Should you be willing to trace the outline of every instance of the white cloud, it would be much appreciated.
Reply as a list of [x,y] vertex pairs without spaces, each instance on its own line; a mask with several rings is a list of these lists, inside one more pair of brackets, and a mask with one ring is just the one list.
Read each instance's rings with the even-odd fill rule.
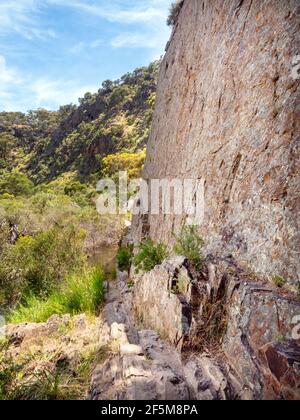
[[103,45],[103,41],[101,39],[97,39],[95,40],[90,43],[90,47],[93,49],[97,48]]
[[74,54],[78,54],[86,50],[91,49],[95,49],[103,45],[103,41],[99,39],[97,39],[88,43],[86,42],[80,42],[74,45],[70,50],[71,53]]
[[132,6],[128,7],[128,1],[120,1],[112,0],[108,2],[105,0],[92,1],[82,0],[45,0],[49,3],[66,7],[71,7],[82,11],[97,17],[97,16],[103,18],[112,22],[116,22],[129,24],[136,23],[152,23],[166,18],[167,14],[167,9],[170,3],[170,0],[149,0],[142,4],[140,0],[131,1]]
[[[90,15],[97,18],[98,17],[114,23],[119,23],[127,25],[139,25],[141,29],[134,28],[135,33],[129,34],[126,32],[112,39],[111,45],[118,48],[127,47],[161,48],[166,42],[169,32],[165,25],[168,10],[171,0],[148,0],[146,3],[139,0],[112,0],[108,2],[104,0],[4,0],[0,0],[0,35],[15,32],[26,38],[31,40],[36,39],[43,40],[52,39],[57,36],[55,32],[52,28],[44,27],[41,17],[41,13],[48,7],[54,6],[71,8]],[[79,42],[70,49],[70,53],[77,54],[86,49],[98,47],[103,44],[101,40],[96,40],[89,43]],[[153,35],[156,33],[161,35]]]
[[7,65],[5,57],[0,56],[0,111],[27,111],[29,103],[31,109],[42,107],[50,109],[57,109],[61,105],[72,102],[77,104],[78,98],[83,97],[86,92],[94,92],[98,90],[98,86],[88,85],[82,85],[79,81],[62,80],[52,80],[46,77],[35,79],[30,75],[23,75],[18,69],[12,68]]
[[89,85],[84,86],[80,85],[75,82],[71,81],[59,80],[55,81],[44,78],[40,78],[32,83],[29,88],[29,91],[31,91],[32,97],[34,104],[38,107],[49,107],[49,104],[51,104],[53,108],[57,108],[61,105],[72,102],[77,104],[78,98],[83,97],[86,92],[94,92],[98,90],[98,87]]
[[112,47],[117,48],[157,48],[160,44],[161,38],[153,37],[148,36],[144,34],[134,33],[123,33],[112,39],[111,44]]
[[[158,58],[162,52],[169,35],[169,30],[165,23],[168,12],[168,7],[172,0],[148,0],[144,2],[140,0],[8,0],[0,0],[0,36],[12,33],[16,33],[30,40],[46,40],[56,37],[56,33],[43,18],[46,9],[54,6],[71,8],[79,13],[79,19],[84,13],[88,17],[103,19],[116,24],[114,28],[120,28],[118,33],[106,45],[103,39],[85,40],[79,42],[69,49],[69,53],[77,54],[103,46],[107,48],[149,48],[149,61]],[[79,97],[83,96],[86,91],[96,91],[99,86],[82,86],[79,80],[64,80],[63,76],[58,80],[53,80],[47,76],[35,78],[31,75],[9,65],[4,56],[0,54],[0,110],[17,110],[26,111],[30,103],[30,108],[45,107],[55,110],[59,105],[71,102],[76,102]],[[2,51],[7,57],[11,55],[12,44],[7,50],[6,46]],[[18,55],[23,52],[18,50]]]
[[129,25],[134,24],[142,24],[151,28],[160,27],[162,23],[164,24],[167,16],[169,4],[171,0],[149,0],[143,3],[139,0],[132,0],[129,7],[127,0],[112,0],[108,2],[105,0],[25,0],[0,0],[0,34],[15,32],[28,39],[32,39],[36,38],[42,40],[56,37],[55,31],[51,28],[43,27],[41,20],[41,12],[50,6],[58,6],[76,9],[81,12],[105,19],[111,22],[121,23]]
[[80,42],[76,44],[70,49],[70,52],[73,54],[78,54],[82,52],[85,48],[86,44],[84,42]]
[[15,78],[15,74],[14,70],[8,68],[7,66],[5,57],[1,56],[0,57],[0,86],[3,88],[7,83],[11,83],[14,79]]
[[54,38],[56,35],[54,31],[50,28],[42,28],[39,22],[39,11],[41,8],[42,3],[37,0],[1,0],[0,5],[0,34],[5,34],[15,32],[28,39],[32,39],[37,38],[41,40],[45,40],[49,38]]

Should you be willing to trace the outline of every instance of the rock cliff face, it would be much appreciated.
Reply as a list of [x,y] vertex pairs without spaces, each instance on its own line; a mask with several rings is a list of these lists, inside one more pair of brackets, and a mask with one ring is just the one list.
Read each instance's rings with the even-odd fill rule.
[[[182,355],[184,360],[190,361],[190,354],[197,355],[199,361],[203,361],[203,357],[209,355],[226,374],[227,382],[232,393],[226,394],[226,399],[288,399],[295,400],[300,399],[300,336],[297,332],[300,319],[300,302],[281,294],[277,290],[252,278],[249,274],[238,269],[229,261],[215,261],[206,265],[195,277],[189,270],[188,261],[181,257],[174,257],[152,271],[141,276],[135,276],[134,301],[135,312],[145,327],[154,329],[170,342]],[[189,381],[193,383],[193,375],[188,375]],[[203,395],[198,395],[197,399],[203,399]],[[200,384],[203,376],[197,378]],[[189,362],[184,366],[188,370]],[[230,371],[232,376],[227,376]]]
[[[176,24],[162,64],[159,78],[157,100],[144,174],[146,180],[156,179],[191,178],[205,180],[205,215],[201,229],[207,244],[207,252],[218,256],[233,255],[238,262],[269,278],[275,275],[283,276],[295,290],[299,281],[300,265],[300,234],[299,213],[300,209],[299,88],[300,49],[299,26],[300,0],[233,0],[185,0]],[[185,216],[160,216],[146,217],[151,237],[172,244],[172,230],[184,222]],[[145,217],[135,221],[135,236],[140,237]]]

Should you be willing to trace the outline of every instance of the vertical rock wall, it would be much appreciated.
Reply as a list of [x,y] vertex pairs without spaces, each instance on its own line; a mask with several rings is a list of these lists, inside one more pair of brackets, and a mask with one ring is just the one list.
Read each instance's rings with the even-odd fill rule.
[[[240,262],[267,276],[280,275],[295,287],[299,281],[300,263],[300,231],[299,220],[300,200],[299,103],[300,53],[299,26],[300,0],[185,0],[177,23],[174,29],[160,72],[156,107],[144,174],[144,179],[163,178],[201,178],[205,180],[205,217],[201,229],[207,244],[207,251],[216,254],[226,255],[231,254]],[[167,216],[162,215],[149,217],[150,235],[154,238],[172,244],[172,230],[184,222],[185,217]],[[142,230],[142,217],[134,222],[135,236],[139,237]]]

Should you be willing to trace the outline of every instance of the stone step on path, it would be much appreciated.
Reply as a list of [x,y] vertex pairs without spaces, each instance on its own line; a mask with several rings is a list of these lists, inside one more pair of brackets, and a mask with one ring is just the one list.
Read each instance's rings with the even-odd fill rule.
[[180,354],[170,345],[161,339],[155,331],[138,329],[135,324],[133,305],[132,292],[123,282],[110,283],[110,289],[107,295],[107,303],[102,314],[101,325],[100,344],[105,345],[110,343],[117,352],[103,363],[98,365],[92,373],[89,398],[93,400],[198,400],[227,399],[230,387],[227,379],[223,374],[220,368],[207,357],[202,358],[194,357],[185,366],[182,362]]

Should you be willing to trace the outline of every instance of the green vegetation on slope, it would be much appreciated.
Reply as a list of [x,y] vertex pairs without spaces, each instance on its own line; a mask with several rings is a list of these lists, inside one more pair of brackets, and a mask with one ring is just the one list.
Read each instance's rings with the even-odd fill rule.
[[146,146],[149,135],[155,99],[156,81],[159,65],[158,61],[146,67],[140,68],[116,81],[105,81],[102,86],[96,94],[87,93],[80,101],[80,106],[69,105],[61,107],[57,112],[53,112],[41,109],[24,114],[20,113],[0,113],[0,171],[16,169],[26,172],[27,176],[36,184],[49,181],[66,172],[75,172],[78,179],[85,182],[89,179],[94,182],[101,172],[102,158],[108,155],[124,152],[134,154]]
[[159,61],[125,75],[118,81],[106,80],[96,94],[87,93],[79,102],[79,106],[67,105],[54,112],[43,109],[34,110],[25,114],[18,112],[0,112],[0,312],[11,322],[44,322],[54,314],[96,313],[104,300],[104,275],[101,269],[91,268],[88,259],[106,240],[115,245],[121,236],[123,221],[121,217],[112,215],[102,216],[96,212],[96,182],[104,176],[117,180],[119,171],[127,171],[130,179],[139,178],[145,159],[145,150],[149,134],[155,100],[156,81],[159,65]]
[[45,299],[62,286],[70,276],[84,273],[87,266],[87,255],[109,238],[114,243],[118,242],[122,229],[122,219],[117,216],[102,216],[97,213],[95,203],[95,192],[87,185],[74,181],[73,174],[67,174],[48,184],[42,184],[34,188],[31,194],[13,196],[7,193],[0,193],[0,309],[2,313],[19,305],[27,302],[28,297],[35,297]]
[[0,112],[0,313],[15,310],[12,320],[43,320],[56,309],[58,314],[68,309],[68,300],[60,296],[73,288],[75,280],[82,288],[78,293],[78,298],[87,298],[87,303],[78,305],[78,310],[88,310],[90,296],[80,295],[89,279],[93,282],[93,273],[87,274],[87,253],[96,251],[100,244],[106,240],[116,243],[122,231],[122,219],[116,216],[100,216],[96,210],[96,182],[103,177],[117,178],[118,172],[127,170],[130,179],[140,176],[145,157],[145,148],[148,138],[155,99],[156,79],[160,62],[156,62],[146,67],[140,68],[116,81],[105,81],[96,94],[87,93],[80,101],[79,106],[67,105],[54,112],[41,109],[24,113]]
[[149,272],[154,269],[155,265],[160,265],[169,256],[166,245],[160,242],[156,244],[149,237],[139,244],[138,252],[133,260],[133,262],[137,272],[141,271],[141,270],[145,272]]
[[60,315],[67,314],[74,315],[82,313],[93,314],[97,313],[104,299],[104,272],[99,268],[94,268],[74,274],[66,278],[62,286],[52,292],[45,300],[35,295],[30,295],[26,297],[25,302],[10,314],[9,318],[9,322],[15,323],[30,322],[45,322],[54,314]]
[[[22,323],[30,323],[32,329],[16,347],[11,342],[0,345],[0,399],[34,400],[39,399],[85,399],[92,365],[106,358],[111,350],[99,347],[97,317],[104,300],[104,281],[111,277],[98,267],[99,262],[94,258],[105,243],[116,245],[120,239],[124,223],[122,217],[111,215],[104,216],[97,213],[96,206],[97,195],[96,184],[103,176],[118,180],[118,171],[127,171],[130,179],[139,178],[143,167],[155,100],[156,80],[159,62],[127,74],[117,81],[105,81],[97,94],[87,93],[80,101],[80,106],[67,105],[54,112],[40,109],[26,113],[0,112],[0,315],[4,315],[11,328],[22,328]],[[119,262],[128,270],[132,257],[131,250],[129,255],[119,255]],[[66,342],[72,347],[72,352],[65,354]]]

